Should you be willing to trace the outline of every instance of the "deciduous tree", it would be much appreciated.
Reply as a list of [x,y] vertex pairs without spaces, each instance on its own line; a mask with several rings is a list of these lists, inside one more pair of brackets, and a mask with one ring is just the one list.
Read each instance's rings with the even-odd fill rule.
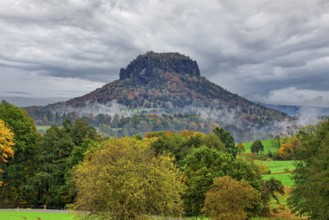
[[315,127],[307,127],[300,131],[299,135],[301,142],[301,146],[297,153],[298,158],[300,159],[297,163],[296,169],[293,175],[295,186],[288,201],[289,206],[295,213],[308,216],[311,219],[318,219],[323,220],[328,219],[329,213],[329,190],[328,186],[329,178],[329,119],[327,119]]
[[248,182],[235,180],[234,178],[227,176],[215,178],[211,189],[206,193],[205,198],[203,212],[212,219],[217,220],[244,220],[251,216],[249,212],[248,214],[248,210],[252,210],[257,204],[260,200],[260,195],[258,191],[251,186]]
[[182,201],[180,196],[184,187],[181,181],[181,176],[178,170],[175,166],[171,157],[164,155],[156,155],[150,147],[152,140],[148,139],[141,140],[125,137],[127,138],[113,138],[105,142],[98,148],[89,153],[82,164],[78,165],[76,172],[76,182],[78,193],[77,199],[75,205],[75,209],[88,211],[91,215],[95,215],[102,219],[114,219],[118,220],[133,219],[142,219],[146,215],[180,215],[182,212]]
[[[14,150],[11,148],[15,145],[14,140],[14,135],[10,130],[5,124],[3,120],[0,119],[0,175],[3,171],[1,168],[1,164],[4,163],[8,162],[8,159],[13,157],[14,155]],[[2,184],[2,178],[0,178],[0,187]]]
[[284,142],[280,147],[278,151],[278,156],[281,158],[279,159],[287,160],[298,159],[296,158],[298,149],[300,148],[301,142],[298,136],[299,135],[293,135],[295,136],[287,137],[284,141]]
[[216,127],[213,131],[214,133],[220,137],[221,141],[225,146],[226,148],[228,153],[229,153],[235,158],[238,152],[238,149],[236,148],[234,139],[232,135],[227,131],[222,128]]
[[3,162],[8,162],[8,158],[9,158],[14,156],[14,150],[11,148],[15,145],[14,140],[14,135],[10,130],[5,124],[3,120],[0,119],[0,160]]
[[261,141],[259,140],[257,140],[253,142],[251,148],[251,152],[254,153],[259,154],[257,153],[262,152],[264,151],[264,147]]
[[0,205],[5,206],[23,203],[27,200],[25,191],[27,180],[33,173],[37,165],[34,160],[36,140],[38,136],[33,120],[28,115],[25,111],[3,100],[0,104],[0,117],[5,123],[8,128],[15,134],[13,150],[15,151],[15,156],[9,159],[7,163],[4,166],[5,173],[3,173],[3,180],[4,184],[0,191]]
[[220,152],[215,149],[203,146],[191,152],[183,161],[183,169],[187,178],[187,189],[184,195],[184,200],[187,215],[191,216],[195,216],[200,214],[204,201],[204,194],[210,189],[215,177],[230,176],[238,180],[247,180],[251,185],[257,189],[261,189],[261,178],[257,171],[248,163],[238,159],[233,158],[232,154],[227,154]]
[[261,193],[261,198],[263,206],[262,214],[265,215],[269,215],[270,213],[270,204],[269,204],[272,197],[277,203],[279,203],[278,194],[283,195],[284,193],[284,187],[280,181],[273,178],[270,179],[266,181],[264,181]]

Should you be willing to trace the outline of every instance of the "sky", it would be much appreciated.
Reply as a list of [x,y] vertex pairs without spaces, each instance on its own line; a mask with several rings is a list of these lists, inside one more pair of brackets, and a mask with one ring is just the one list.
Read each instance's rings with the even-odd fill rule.
[[21,106],[45,104],[83,95],[119,78],[119,70],[126,67],[135,57],[148,51],[161,52],[178,52],[186,55],[197,61],[202,75],[226,89],[252,101],[275,104],[307,105],[329,107],[329,0],[202,0],[46,0],[0,0],[0,97]]

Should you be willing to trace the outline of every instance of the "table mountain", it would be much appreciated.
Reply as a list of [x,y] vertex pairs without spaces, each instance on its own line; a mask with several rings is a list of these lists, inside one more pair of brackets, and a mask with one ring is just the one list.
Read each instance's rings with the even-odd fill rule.
[[236,95],[211,82],[201,75],[197,62],[187,56],[177,53],[159,53],[149,52],[144,55],[140,55],[125,68],[120,69],[120,79],[107,84],[86,95],[63,102],[53,104],[43,107],[32,107],[26,108],[37,124],[61,123],[67,117],[73,119],[78,116],[83,117],[109,135],[131,135],[135,133],[143,133],[153,130],[175,130],[190,129],[208,132],[215,126],[221,126],[229,130],[239,139],[250,139],[261,136],[268,136],[270,131],[289,118],[286,114],[279,111],[267,108]]

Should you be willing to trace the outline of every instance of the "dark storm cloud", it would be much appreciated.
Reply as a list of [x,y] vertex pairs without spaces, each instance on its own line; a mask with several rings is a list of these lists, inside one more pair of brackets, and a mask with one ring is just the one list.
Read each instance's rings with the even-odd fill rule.
[[[37,0],[18,0],[14,2],[4,0],[0,4],[0,68],[16,73],[18,81],[19,73],[29,77],[43,76],[43,82],[48,78],[52,80],[62,78],[70,79],[69,86],[74,85],[74,79],[82,79],[78,83],[85,83],[87,89],[88,81],[108,82],[118,78],[119,69],[125,66],[139,54],[152,50],[159,52],[177,51],[187,55],[198,62],[203,75],[227,89],[256,101],[277,102],[282,97],[281,103],[329,105],[328,88],[326,84],[329,80],[328,68],[329,64],[329,1],[303,0],[279,0],[275,1],[267,0],[209,0],[205,1],[189,0],[176,1],[172,0],[135,1],[131,0],[96,0],[92,1],[82,0],[49,1]],[[284,92],[291,92],[284,97]]]
[[22,94],[26,95],[27,94],[31,94],[27,92],[15,91],[6,91],[2,93],[9,94]]

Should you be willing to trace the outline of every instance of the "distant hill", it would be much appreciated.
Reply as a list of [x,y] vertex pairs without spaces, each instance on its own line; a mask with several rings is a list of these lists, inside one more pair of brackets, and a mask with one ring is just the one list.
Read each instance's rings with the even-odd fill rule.
[[120,79],[107,84],[86,95],[64,102],[60,102],[42,107],[29,107],[25,109],[35,120],[37,124],[44,124],[60,123],[66,118],[84,117],[88,122],[99,128],[99,130],[109,135],[131,135],[135,133],[143,133],[156,130],[177,130],[189,129],[209,132],[216,126],[221,126],[231,131],[237,140],[248,140],[258,137],[268,137],[272,131],[280,129],[280,123],[291,119],[288,115],[277,110],[271,109],[247,100],[222,88],[201,76],[197,62],[184,55],[177,53],[159,53],[149,52],[139,56],[126,67],[120,70]]
[[285,113],[292,117],[297,117],[305,112],[308,112],[309,114],[313,113],[316,116],[320,117],[329,116],[329,108],[324,107],[308,106],[287,105],[283,105],[267,104],[262,104],[264,103],[260,104],[263,105],[265,107],[277,110]]

